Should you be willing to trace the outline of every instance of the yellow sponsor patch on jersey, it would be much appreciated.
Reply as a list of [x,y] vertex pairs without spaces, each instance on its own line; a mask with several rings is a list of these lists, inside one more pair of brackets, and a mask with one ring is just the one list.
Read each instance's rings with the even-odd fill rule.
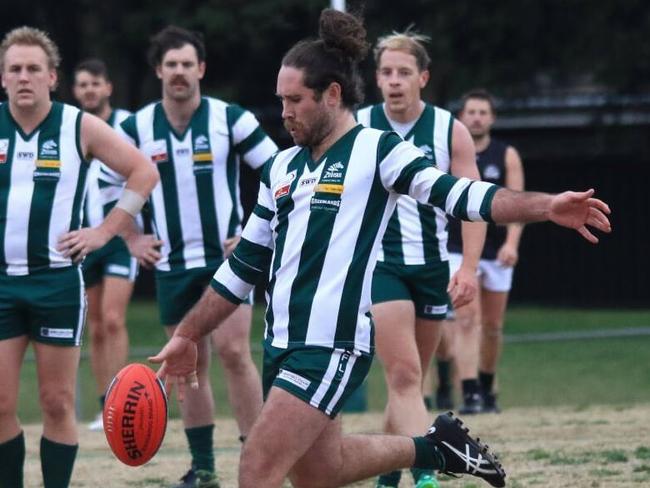
[[340,184],[321,184],[316,185],[314,190],[315,192],[326,193],[339,194],[339,195],[343,193],[344,185]]
[[212,161],[212,154],[209,152],[203,152],[201,153],[195,153],[193,156],[193,161],[198,162],[205,162]]
[[52,168],[57,169],[61,167],[61,161],[59,160],[49,160],[40,159],[36,160],[36,167],[41,168]]

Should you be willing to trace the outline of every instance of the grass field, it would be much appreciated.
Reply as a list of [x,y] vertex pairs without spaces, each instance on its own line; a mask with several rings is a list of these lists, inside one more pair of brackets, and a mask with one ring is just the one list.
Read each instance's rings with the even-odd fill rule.
[[[600,487],[650,487],[650,363],[648,359],[650,336],[639,337],[553,341],[513,342],[506,344],[499,379],[504,414],[469,418],[472,431],[488,441],[501,456],[507,471],[509,487],[545,486]],[[103,434],[81,429],[80,450],[72,487],[150,487],[167,486],[187,469],[188,459],[184,438],[174,402],[170,402],[172,419],[162,450],[152,462],[141,468],[127,468],[118,463],[109,453]],[[650,310],[585,310],[513,307],[507,316],[506,334],[515,339],[534,333],[616,330],[650,326]],[[216,442],[218,463],[223,488],[235,487],[239,448],[235,424],[230,417],[218,363],[213,365],[213,384],[218,407]],[[28,360],[23,367],[19,413],[26,426],[28,453],[26,468],[27,487],[41,486],[37,447],[40,430],[33,361]],[[142,353],[131,360],[144,361],[145,350],[156,351],[165,341],[153,303],[135,302],[129,309],[129,328],[132,351]],[[351,432],[378,432],[381,427],[381,410],[386,399],[380,364],[375,362],[367,384],[369,413],[344,415],[345,429]],[[97,402],[88,361],[83,359],[80,369],[80,413],[82,422],[89,419],[97,412]],[[261,310],[257,309],[252,337],[256,362],[261,360],[259,342],[262,336]],[[461,480],[445,480],[443,486],[469,488],[488,485],[465,478]],[[404,476],[402,486],[410,486],[410,477]],[[356,486],[372,487],[371,481]]]
[[[487,441],[500,456],[507,474],[506,485],[510,488],[538,487],[549,488],[638,488],[650,486],[650,404],[625,407],[602,406],[585,408],[560,407],[507,409],[503,414],[465,418],[473,433]],[[171,422],[160,452],[144,467],[132,468],[120,464],[109,452],[103,433],[82,431],[72,488],[127,488],[169,487],[187,469],[188,461],[182,429],[179,420]],[[216,421],[217,464],[222,488],[237,487],[236,477],[239,452],[236,427],[231,419],[221,418]],[[26,488],[41,487],[37,447],[40,428],[33,425],[27,428]],[[377,432],[381,425],[381,415],[377,413],[343,415],[344,427],[347,432]],[[442,477],[441,486],[451,488],[476,488],[489,486],[481,480],[467,476],[457,481]],[[400,487],[413,486],[409,474],[405,472]],[[353,486],[370,488],[375,485],[373,479]]]
[[[650,363],[647,358],[650,347],[650,335],[638,337],[509,343],[505,346],[499,378],[501,394],[500,400],[505,408],[531,406],[564,405],[581,407],[598,404],[625,405],[632,403],[650,403]],[[592,331],[650,326],[650,310],[586,310],[521,307],[512,307],[507,316],[506,334],[514,338],[525,334],[551,332]],[[135,302],[130,306],[128,321],[132,353],[145,350],[156,351],[166,342],[162,328],[159,324],[155,303]],[[28,360],[23,367],[19,409],[22,422],[38,422],[40,418],[36,396],[34,362]],[[79,376],[79,413],[82,420],[89,420],[97,411],[97,399],[88,360],[82,359]],[[385,402],[385,387],[380,364],[375,361],[368,380],[368,406],[371,411],[381,411]],[[218,415],[229,416],[230,412],[227,402],[219,364],[215,361],[213,365],[213,386],[217,403]],[[258,308],[255,313],[252,340],[257,364],[261,362],[262,309]],[[132,361],[145,361],[145,355],[131,357]],[[176,405],[172,402],[172,417],[177,415]]]

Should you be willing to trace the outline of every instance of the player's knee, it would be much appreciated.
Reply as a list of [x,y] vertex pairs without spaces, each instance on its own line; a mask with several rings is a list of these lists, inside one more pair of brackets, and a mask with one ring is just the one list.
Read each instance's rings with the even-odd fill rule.
[[43,415],[52,421],[59,421],[65,419],[69,416],[74,414],[74,396],[73,392],[55,386],[42,388],[40,392],[40,402]]
[[232,372],[242,371],[246,369],[251,361],[249,348],[244,344],[239,343],[235,342],[221,345],[217,350],[216,353],[223,367]]
[[400,392],[414,387],[419,388],[422,378],[422,373],[420,365],[417,361],[410,361],[400,360],[387,368],[387,377],[390,388],[394,391]]
[[289,475],[289,478],[293,487],[298,488],[327,488],[335,486],[340,486],[334,481],[335,472],[331,472],[319,474],[313,472],[313,470],[309,471],[302,470],[302,471],[297,470]]
[[250,447],[250,443],[244,443],[240,459],[240,472],[245,473],[248,478],[262,480],[268,475],[272,473],[277,468],[277,464],[274,460],[274,456],[267,454],[264,449],[254,449]]
[[104,314],[104,316],[102,327],[104,333],[106,337],[114,337],[118,335],[125,327],[125,320],[123,316],[120,312],[110,311]]
[[498,322],[486,321],[483,325],[482,330],[482,334],[484,338],[489,339],[498,339],[502,337],[503,333],[503,322]]
[[0,418],[8,416],[14,416],[17,411],[17,399],[5,391],[0,391]]

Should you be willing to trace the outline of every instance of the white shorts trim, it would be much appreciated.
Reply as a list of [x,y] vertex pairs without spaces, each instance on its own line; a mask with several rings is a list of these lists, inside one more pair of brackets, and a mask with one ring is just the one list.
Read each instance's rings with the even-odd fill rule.
[[[514,268],[509,266],[505,266],[497,260],[488,260],[480,259],[477,269],[477,275],[481,288],[494,292],[507,292],[511,291]],[[458,270],[462,262],[462,254],[454,253],[449,253],[449,260],[450,276],[453,276]]]

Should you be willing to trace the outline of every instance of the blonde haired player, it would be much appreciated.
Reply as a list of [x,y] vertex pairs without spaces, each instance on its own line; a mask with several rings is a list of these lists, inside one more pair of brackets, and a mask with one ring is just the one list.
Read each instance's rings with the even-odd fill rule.
[[[79,263],[87,254],[103,246],[115,235],[132,227],[133,221],[158,179],[152,164],[118,135],[103,121],[74,107],[51,100],[50,95],[57,83],[58,49],[45,32],[29,27],[21,27],[8,32],[0,45],[0,73],[8,101],[0,106],[0,371],[0,479],[3,486],[22,487],[25,444],[16,409],[21,365],[27,347],[31,342],[35,354],[43,429],[40,446],[41,465],[45,487],[66,488],[69,484],[78,446],[75,412],[75,386],[85,314],[84,286]],[[89,160],[95,156],[126,179],[126,186],[114,208],[98,227],[80,229]],[[128,234],[127,238],[140,242],[147,239]]]

